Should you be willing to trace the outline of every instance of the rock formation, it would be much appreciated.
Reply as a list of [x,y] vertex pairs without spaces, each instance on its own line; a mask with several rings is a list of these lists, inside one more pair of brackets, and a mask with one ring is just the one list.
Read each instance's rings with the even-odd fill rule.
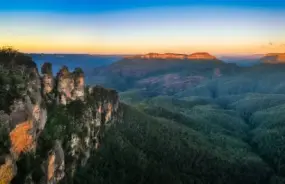
[[84,74],[82,70],[83,69],[77,68],[71,73],[66,66],[63,66],[56,76],[57,85],[58,99],[58,103],[64,105],[65,105],[70,102],[78,99],[83,101],[84,99]]
[[72,99],[74,100],[78,99],[80,100],[84,100],[84,74],[82,70],[83,69],[77,68],[76,68],[73,73],[74,87],[74,88],[72,92]]
[[198,53],[194,53],[187,56],[187,59],[194,60],[216,60],[217,58],[213,56],[208,53],[204,52],[196,52]]
[[65,65],[58,73],[56,77],[57,81],[58,102],[58,103],[64,105],[65,105],[70,101],[72,100],[72,92],[74,88],[74,81],[72,75],[69,71],[67,67]]
[[181,59],[198,60],[216,60],[217,58],[213,56],[208,53],[204,52],[198,52],[188,55],[184,54],[168,53],[163,54],[155,53],[150,53],[143,55],[129,56],[125,58],[129,59]]
[[51,63],[44,63],[41,70],[42,74],[42,82],[43,94],[46,95],[52,92],[52,91],[54,87],[54,80],[52,72],[52,67]]
[[285,63],[285,53],[271,53],[267,54],[263,57],[262,56],[261,60],[263,63],[278,64],[281,63]]
[[150,54],[142,55],[141,58],[146,59],[185,59],[187,55],[182,54],[168,53],[163,54],[153,53],[148,53]]
[[0,183],[3,184],[10,183],[13,178],[16,174],[17,170],[16,171],[16,166],[14,161],[10,156],[6,156],[4,159],[4,163],[1,163],[0,161],[1,166],[0,164]]
[[57,183],[65,176],[65,166],[64,151],[62,148],[61,143],[57,140],[55,143],[54,148],[50,151],[47,162],[46,167],[46,174],[47,178],[46,179],[48,184]]
[[[15,84],[8,84],[7,93],[1,94],[7,97],[3,99],[6,104],[10,104],[7,108],[1,107],[3,111],[0,115],[1,122],[0,127],[4,131],[6,130],[7,132],[0,132],[5,135],[7,140],[6,144],[9,144],[8,149],[10,150],[5,150],[5,153],[0,154],[6,154],[6,161],[4,165],[0,167],[4,167],[8,170],[13,171],[10,176],[16,175],[16,171],[14,163],[18,160],[20,156],[26,153],[30,152],[34,152],[36,148],[37,138],[44,128],[47,119],[46,114],[46,109],[41,94],[41,87],[40,78],[36,68],[15,67],[11,68],[6,68],[11,72],[11,78],[15,77],[19,75],[26,79]],[[12,178],[5,180],[9,183]],[[23,71],[20,73],[19,71]]]
[[[42,76],[41,78],[34,64],[26,65],[26,61],[24,65],[20,64],[16,67],[2,67],[0,75],[2,81],[2,77],[20,78],[14,83],[9,83],[1,85],[0,95],[2,100],[0,106],[0,180],[1,184],[25,182],[29,183],[46,183],[50,184],[57,183],[64,178],[71,180],[73,175],[78,167],[83,167],[88,160],[92,152],[96,151],[102,143],[102,138],[109,125],[118,120],[116,115],[118,111],[119,103],[118,95],[116,91],[97,86],[88,88],[85,93],[84,78],[84,73],[79,67],[72,73],[69,72],[67,67],[63,67],[58,73],[55,80],[53,79],[51,64],[45,63],[42,67]],[[60,118],[65,118],[65,123],[60,119],[54,124],[47,122],[47,117],[49,113],[53,114],[53,117],[57,117],[56,113],[61,113]],[[23,172],[21,167],[17,167],[18,163],[26,160],[29,166]],[[63,109],[58,103],[65,106]],[[32,162],[37,158],[39,160]],[[31,163],[37,163],[35,166]],[[53,98],[45,98],[48,96]],[[67,157],[68,162],[65,162]],[[57,131],[50,131],[52,129]]]

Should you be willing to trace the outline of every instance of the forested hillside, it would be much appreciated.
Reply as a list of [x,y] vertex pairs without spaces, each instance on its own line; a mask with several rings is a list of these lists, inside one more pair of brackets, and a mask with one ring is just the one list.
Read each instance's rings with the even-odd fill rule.
[[139,60],[125,59],[109,66],[97,69],[93,77],[101,77],[101,84],[117,89],[121,93],[99,86],[84,86],[85,73],[78,67],[71,73],[67,67],[63,67],[54,75],[51,63],[44,64],[40,74],[31,58],[12,50],[1,50],[1,57],[0,79],[1,85],[0,144],[0,183],[68,183],[131,184],[135,183],[204,184],[283,184],[285,180],[285,148],[284,144],[285,128],[285,98],[284,65],[262,64],[245,68],[215,60]]
[[[119,61],[115,66],[111,65],[106,71],[114,71],[106,76],[106,84],[116,87],[115,77],[118,81],[124,81],[124,89],[119,86],[121,101],[133,107],[125,106],[127,110],[123,117],[128,118],[122,126],[121,141],[130,146],[128,154],[136,155],[136,162],[129,159],[133,166],[123,167],[125,164],[119,163],[116,168],[125,168],[124,173],[146,173],[150,172],[150,175],[135,175],[141,183],[158,183],[157,177],[167,178],[164,183],[285,183],[284,162],[283,158],[284,152],[285,119],[282,114],[285,103],[284,78],[285,65],[260,64],[252,67],[239,67],[233,64],[227,64],[220,62],[212,62],[176,60],[129,60],[127,61]],[[175,79],[177,83],[181,82],[185,83],[185,79],[195,76],[204,79],[197,82],[187,83],[177,90],[171,85],[166,86],[165,83],[175,84],[172,77],[164,79],[171,72],[181,77]],[[145,68],[143,74],[136,76],[121,73],[126,70],[134,67],[138,70]],[[161,169],[155,174],[147,167],[154,162]],[[148,83],[140,84],[142,80],[146,81],[151,78],[156,78],[156,80]],[[161,67],[150,67],[154,65],[160,62]],[[126,174],[126,178],[122,179],[122,183],[130,178]],[[120,69],[114,70],[118,65]],[[109,82],[114,78],[114,83]],[[101,69],[103,73],[107,69]],[[132,172],[128,171],[131,167]],[[138,138],[141,134],[142,138]]]

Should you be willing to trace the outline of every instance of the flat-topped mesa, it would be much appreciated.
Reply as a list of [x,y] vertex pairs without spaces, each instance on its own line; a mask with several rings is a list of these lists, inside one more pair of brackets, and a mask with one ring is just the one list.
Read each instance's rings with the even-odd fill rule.
[[163,54],[155,53],[148,53],[150,54],[142,55],[141,58],[146,59],[185,59],[187,55],[182,54],[168,53]]
[[52,70],[52,64],[50,63],[44,63],[41,68],[41,72],[43,76],[42,77],[42,91],[44,95],[51,93],[54,87],[54,80]]
[[206,52],[198,52],[188,55],[184,54],[168,53],[161,54],[157,53],[150,53],[143,55],[139,55],[124,57],[127,59],[181,59],[198,60],[214,60],[218,59],[214,56],[213,56]]
[[285,53],[270,53],[266,54],[263,58],[262,56],[261,61],[265,63],[270,63],[272,64],[277,63],[275,64],[281,63],[285,63]]
[[187,56],[187,59],[196,60],[214,60],[218,59],[214,56],[213,56],[206,52],[196,52],[198,53],[194,53]]

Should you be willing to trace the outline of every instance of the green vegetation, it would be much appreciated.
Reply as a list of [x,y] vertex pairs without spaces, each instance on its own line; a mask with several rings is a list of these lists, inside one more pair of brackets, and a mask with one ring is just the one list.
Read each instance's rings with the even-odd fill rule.
[[[89,159],[84,167],[80,163],[76,163],[77,168],[72,178],[70,167],[74,162],[74,158],[70,157],[70,142],[72,134],[84,137],[87,131],[85,124],[91,120],[84,116],[89,108],[97,108],[102,101],[109,99],[116,101],[115,91],[97,87],[96,92],[91,95],[86,96],[86,102],[75,101],[65,106],[57,105],[53,103],[48,105],[48,119],[44,130],[39,138],[36,156],[27,156],[18,163],[18,172],[24,173],[13,181],[20,184],[26,174],[30,173],[35,182],[39,182],[44,173],[40,168],[55,140],[61,140],[65,152],[66,176],[60,183],[130,184],[134,183],[145,184],[159,183],[180,184],[283,184],[285,180],[285,83],[284,65],[269,65],[263,64],[246,68],[241,68],[234,65],[208,61],[202,63],[198,61],[167,61],[162,65],[160,60],[149,61],[139,60],[123,60],[106,68],[96,71],[98,75],[107,77],[103,86],[113,87],[121,91],[120,96],[121,101],[120,109],[123,113],[122,119],[108,129],[105,134],[102,146],[96,151],[91,151]],[[0,67],[1,110],[9,112],[9,98],[15,98],[21,95],[21,84],[25,84],[29,78],[18,73],[12,64],[9,70]],[[7,152],[9,147],[7,127],[4,119],[0,119],[0,142],[1,146],[0,153]],[[218,68],[222,76],[214,76],[214,71]],[[81,75],[82,71],[76,68],[75,75]],[[85,150],[83,143],[79,149]],[[8,63],[4,61],[3,66]]]
[[[215,63],[208,62],[204,63],[180,61],[134,60],[123,60],[101,70],[97,74],[108,78],[102,83],[121,91],[120,96],[122,102],[126,103],[124,112],[125,121],[109,134],[104,147],[98,154],[96,163],[101,164],[98,171],[84,170],[95,175],[92,181],[102,183],[132,183],[136,181],[143,183],[258,183],[280,184],[285,182],[285,149],[284,145],[285,127],[285,118],[284,114],[285,108],[285,90],[284,73],[285,65],[274,65],[262,64],[246,68],[241,68],[231,64]],[[190,76],[199,76],[205,79],[198,82],[192,81],[176,90],[174,85],[177,81],[169,78],[169,74],[175,74],[183,83]],[[214,68],[219,68],[221,76],[217,77],[213,76]],[[189,158],[196,159],[198,164],[188,163]],[[90,169],[97,167],[91,163]],[[201,159],[194,156],[199,153]],[[185,160],[181,163],[177,157]],[[148,81],[142,85],[141,81]],[[160,169],[153,170],[153,166]],[[120,81],[132,81],[123,83]],[[98,173],[104,174],[104,178]],[[110,169],[112,174],[108,175]],[[103,169],[105,165],[108,169]]]

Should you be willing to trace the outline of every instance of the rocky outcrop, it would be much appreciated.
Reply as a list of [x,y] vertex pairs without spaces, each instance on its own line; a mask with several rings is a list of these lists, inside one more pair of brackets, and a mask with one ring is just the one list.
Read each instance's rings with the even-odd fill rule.
[[[104,137],[104,133],[114,122],[118,120],[117,116],[119,104],[119,100],[118,93],[114,90],[108,89],[98,86],[93,87],[89,87],[87,91],[86,100],[85,98],[86,103],[82,109],[79,110],[83,112],[77,121],[82,123],[80,127],[81,130],[85,130],[84,134],[80,133],[72,133],[69,141],[70,143],[70,154],[67,156],[73,161],[70,167],[72,175],[75,173],[76,167],[79,163],[79,165],[84,166],[88,160],[92,152],[100,148],[100,146],[102,143],[102,138]],[[69,104],[74,105],[79,108],[80,104]]]
[[58,73],[56,79],[57,83],[58,101],[59,104],[65,105],[72,101],[77,100],[84,100],[84,74],[82,70],[83,69],[77,68],[71,73],[65,65]]
[[64,150],[62,149],[61,142],[57,140],[55,143],[54,147],[50,152],[47,161],[46,168],[46,172],[45,172],[47,177],[46,180],[47,180],[47,184],[50,184],[57,183],[64,178],[65,174],[65,163],[64,154]]
[[271,53],[267,54],[263,57],[262,56],[261,60],[263,63],[278,64],[281,63],[285,63],[285,53]]
[[44,128],[47,118],[47,114],[43,99],[42,100],[39,76],[36,70],[34,68],[30,75],[29,80],[27,83],[27,90],[26,94],[24,93],[22,97],[18,99],[14,99],[12,104],[10,108],[11,113],[10,114],[10,126],[11,130],[9,135],[11,144],[11,153],[16,160],[20,154],[34,150],[36,147],[36,140],[40,133]]
[[[0,154],[5,155],[6,160],[4,164],[0,165],[2,174],[5,175],[4,170],[7,169],[6,178],[2,183],[8,183],[16,174],[15,164],[23,154],[35,151],[38,137],[44,128],[47,117],[46,109],[41,94],[41,84],[39,75],[36,68],[29,68],[26,66],[15,66],[6,68],[10,73],[9,78],[22,77],[15,83],[7,83],[4,89],[1,89],[1,95],[7,96],[2,101],[7,106],[1,106],[2,113],[0,115],[1,122],[0,126],[2,137],[3,135],[1,144],[7,145],[6,149]],[[13,177],[7,177],[12,175]]]
[[141,58],[146,59],[185,59],[187,55],[182,54],[168,53],[163,54],[155,53],[148,53],[150,54],[142,55]]
[[187,56],[187,59],[194,60],[216,60],[217,58],[213,56],[206,52],[196,52],[198,53],[194,53]]
[[16,165],[14,161],[10,156],[6,156],[4,159],[4,163],[1,163],[0,161],[0,182],[1,184],[5,184],[10,183],[13,178],[16,174],[17,172]]
[[59,104],[65,105],[70,101],[72,100],[72,92],[74,88],[74,81],[72,75],[69,71],[67,67],[65,65],[58,73],[56,77],[57,81],[57,85],[58,101]]
[[43,95],[46,95],[51,93],[54,88],[54,80],[52,71],[52,67],[51,63],[44,63],[42,66],[41,70],[42,74],[42,87]]
[[[73,73],[69,72],[67,67],[63,67],[58,73],[55,80],[52,74],[52,65],[47,63],[42,66],[42,78],[39,74],[36,68],[32,65],[6,66],[1,68],[0,72],[1,82],[3,77],[9,77],[16,81],[12,83],[9,82],[0,86],[1,103],[0,108],[0,184],[25,182],[28,183],[43,183],[52,184],[57,183],[64,178],[71,179],[78,168],[84,166],[92,153],[100,147],[104,133],[112,123],[118,120],[117,115],[119,104],[119,99],[116,91],[97,86],[86,89],[84,85],[84,72],[79,68],[75,69]],[[56,118],[51,121],[59,121],[54,124],[47,122],[47,116],[51,113]],[[18,167],[19,162],[25,162],[26,167]],[[57,118],[57,112],[61,114]],[[53,98],[45,98],[48,96]]]
[[151,53],[143,55],[129,56],[125,58],[129,59],[180,59],[197,60],[216,60],[217,58],[213,56],[208,53],[204,52],[198,52],[188,55],[184,54],[168,53],[161,54],[157,53]]
[[72,97],[70,97],[74,100],[77,100],[78,99],[83,101],[84,99],[84,74],[82,70],[83,69],[77,68],[76,68],[73,73],[74,87],[73,91],[72,92]]

